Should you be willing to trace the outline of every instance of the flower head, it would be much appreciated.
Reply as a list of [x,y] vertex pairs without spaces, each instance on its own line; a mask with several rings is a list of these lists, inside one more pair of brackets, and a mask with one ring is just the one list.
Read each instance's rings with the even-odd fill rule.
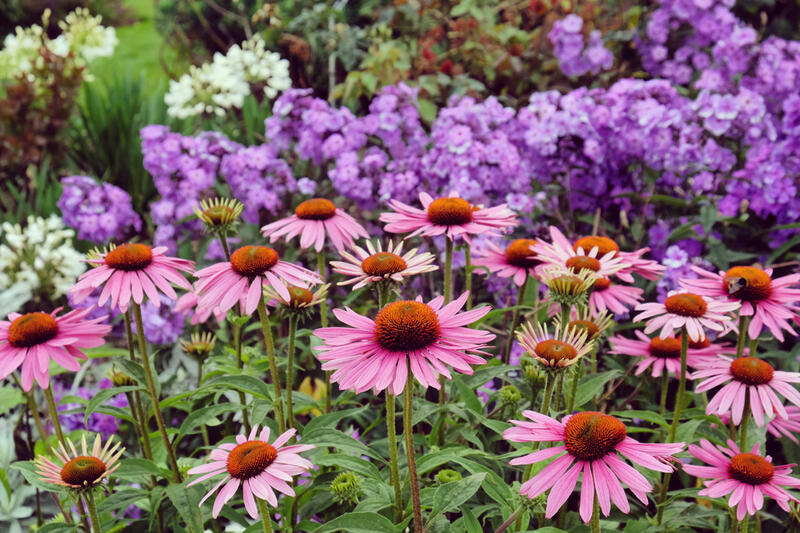
[[535,276],[535,268],[543,263],[534,250],[537,240],[524,238],[512,241],[504,250],[491,241],[487,243],[487,247],[477,251],[473,265],[486,267],[490,273],[495,274],[503,278],[511,277],[517,286],[522,286],[528,276]]
[[216,337],[213,333],[207,332],[202,333],[192,333],[189,340],[181,339],[180,342],[181,349],[186,353],[202,361],[214,348],[216,341]]
[[702,277],[695,279],[681,279],[680,285],[703,296],[741,303],[740,315],[752,317],[747,331],[750,338],[757,338],[766,326],[779,341],[784,341],[783,331],[796,335],[789,321],[799,319],[796,309],[790,305],[800,300],[800,288],[794,287],[800,284],[800,273],[772,279],[772,269],[763,270],[754,266],[736,266],[725,272],[714,273],[692,265],[693,270]]
[[95,267],[84,273],[70,290],[77,304],[90,295],[95,288],[104,285],[97,304],[102,307],[110,299],[112,309],[117,308],[122,312],[126,312],[132,298],[136,304],[141,304],[146,296],[157,308],[160,304],[159,290],[174,301],[178,298],[170,283],[187,290],[192,287],[180,272],[193,272],[193,261],[165,256],[167,248],[163,247],[152,248],[142,243],[130,243],[111,248],[105,252],[98,253],[86,262]]
[[734,359],[726,356],[719,356],[715,358],[706,358],[696,365],[698,370],[692,374],[692,378],[704,380],[695,386],[695,391],[700,393],[725,384],[708,403],[705,413],[722,415],[730,412],[734,424],[739,425],[742,420],[745,402],[749,396],[751,413],[759,427],[764,426],[765,416],[771,418],[774,414],[788,420],[788,415],[782,403],[777,397],[776,392],[780,394],[793,404],[800,406],[800,393],[791,384],[800,382],[800,373],[779,371],[762,359],[747,356]]
[[493,333],[465,327],[486,315],[492,307],[486,306],[462,313],[458,313],[467,300],[467,292],[446,306],[441,296],[425,304],[421,300],[392,302],[381,309],[374,321],[347,308],[334,310],[335,316],[349,327],[333,327],[317,329],[314,334],[325,342],[316,348],[324,370],[334,370],[330,380],[339,384],[340,388],[361,392],[371,388],[376,392],[387,389],[394,394],[401,394],[409,377],[407,373],[407,361],[413,375],[424,387],[440,388],[437,378],[440,374],[451,380],[451,374],[445,364],[462,373],[473,374],[470,364],[482,364],[486,361],[478,355],[494,337]]
[[209,232],[225,234],[237,224],[240,216],[244,209],[244,205],[236,199],[226,198],[224,199],[216,198],[205,199],[200,202],[200,207],[194,210],[195,214],[204,224]]
[[189,475],[200,475],[186,486],[191,486],[221,474],[225,476],[201,499],[200,506],[213,494],[219,490],[212,508],[212,516],[216,518],[225,504],[231,499],[241,484],[245,507],[252,519],[258,518],[258,512],[254,497],[266,500],[273,508],[278,506],[275,490],[289,496],[295,496],[294,491],[288,482],[292,481],[292,477],[307,471],[314,465],[298,454],[314,448],[314,445],[284,445],[297,433],[294,428],[283,433],[273,442],[269,443],[270,429],[265,426],[259,433],[258,426],[254,426],[248,436],[241,434],[236,436],[236,443],[222,443],[210,453],[211,462],[188,470]]
[[733,302],[724,302],[708,298],[699,294],[683,291],[671,291],[663,303],[643,303],[638,305],[636,309],[643,312],[634,317],[635,321],[649,319],[644,331],[647,335],[661,328],[660,337],[664,339],[674,334],[675,329],[685,328],[690,339],[694,341],[701,341],[706,337],[705,328],[722,333],[735,328],[730,313],[738,309],[740,304]]
[[621,483],[626,484],[631,492],[644,504],[648,503],[646,494],[654,489],[644,476],[621,459],[620,454],[634,464],[661,472],[672,472],[672,467],[667,462],[684,448],[684,443],[663,444],[657,443],[642,443],[628,436],[625,425],[615,417],[598,412],[584,412],[566,416],[560,421],[533,411],[523,411],[526,421],[510,420],[515,425],[504,432],[503,437],[512,442],[562,442],[564,443],[513,459],[509,464],[516,465],[531,464],[559,456],[532,478],[523,483],[519,493],[532,499],[551,489],[547,502],[546,517],[551,518],[571,495],[582,472],[583,476],[580,499],[580,515],[585,523],[591,520],[595,494],[605,517],[609,515],[612,501],[624,514],[631,510]]
[[[635,375],[639,375],[649,368],[652,368],[652,376],[656,378],[662,376],[662,371],[666,371],[676,376],[680,374],[681,337],[668,337],[664,339],[659,337],[651,338],[638,329],[635,333],[637,339],[628,338],[618,335],[610,338],[611,349],[609,353],[642,358],[635,369]],[[717,348],[709,345],[702,347],[690,342],[687,354],[687,366],[695,367],[708,357],[714,357],[718,352]]]
[[611,278],[606,277],[602,277],[595,280],[589,296],[589,306],[593,313],[599,313],[608,310],[615,314],[624,314],[637,305],[642,299],[643,290],[640,288],[612,282]]
[[574,247],[558,228],[551,226],[550,233],[553,243],[547,243],[542,241],[537,244],[535,249],[538,256],[543,261],[549,264],[571,268],[578,272],[582,270],[590,270],[594,272],[600,277],[608,277],[629,266],[618,254],[619,250],[614,242],[602,237],[593,237],[597,240],[604,239],[613,243],[615,248],[608,246],[601,247],[596,245],[588,249],[578,246]]
[[597,274],[590,269],[582,269],[576,272],[573,268],[550,265],[539,270],[539,274],[543,284],[548,288],[548,294],[557,304],[572,306],[586,301],[588,292],[598,280]]
[[515,227],[518,223],[516,215],[503,204],[495,207],[487,208],[472,205],[454,192],[449,196],[435,199],[423,191],[419,196],[424,211],[395,200],[389,200],[388,205],[395,211],[381,214],[380,221],[387,223],[385,231],[392,233],[410,233],[407,238],[417,235],[426,236],[446,235],[448,239],[454,240],[460,236],[470,243],[470,235],[498,235],[498,230]]
[[62,308],[55,309],[52,313],[35,312],[22,315],[15,313],[8,315],[9,321],[0,321],[0,379],[4,379],[22,365],[21,378],[22,388],[26,391],[31,390],[34,380],[43,388],[48,388],[50,359],[73,373],[81,368],[78,359],[87,359],[82,349],[100,346],[105,342],[104,337],[111,330],[111,326],[100,323],[106,320],[105,316],[87,320],[86,316],[95,308],[91,307],[84,309],[78,309],[60,316],[56,315]]
[[556,315],[555,322],[556,327],[562,329],[577,329],[578,331],[585,330],[587,335],[587,341],[592,341],[603,335],[609,329],[613,323],[613,318],[608,312],[604,311],[596,312],[588,307],[579,307],[570,313],[570,320],[566,325],[562,325],[562,318],[560,314]]
[[522,325],[516,335],[520,344],[536,361],[547,367],[560,368],[573,365],[591,350],[594,344],[591,340],[587,342],[588,331],[580,328],[557,325],[552,335],[548,334],[547,327],[538,322],[533,325],[529,322]]
[[327,234],[335,248],[340,251],[353,245],[353,239],[360,237],[368,238],[369,234],[355,219],[327,199],[321,198],[314,198],[303,202],[296,207],[295,214],[262,227],[261,232],[264,237],[269,237],[271,242],[278,240],[281,236],[285,236],[287,241],[300,234],[300,246],[304,249],[314,245],[314,249],[318,252],[322,250]]
[[418,254],[416,248],[402,254],[403,242],[399,242],[395,245],[389,242],[385,250],[379,241],[376,247],[371,241],[366,240],[367,251],[358,246],[353,246],[353,254],[342,250],[341,255],[346,261],[330,261],[334,272],[347,276],[350,278],[337,284],[342,285],[355,284],[352,289],[357,289],[372,283],[387,281],[401,282],[407,277],[437,270],[438,266],[432,264],[435,260],[435,255],[426,252]]
[[198,295],[198,307],[225,313],[238,302],[243,313],[249,315],[256,310],[264,287],[270,286],[283,298],[288,301],[292,297],[286,285],[291,285],[303,288],[322,282],[315,273],[304,268],[281,260],[277,252],[269,246],[243,246],[233,252],[229,261],[224,261],[205,268],[195,273],[198,279],[195,285],[195,291]]
[[278,307],[281,312],[285,313],[298,315],[307,318],[313,307],[319,305],[326,298],[330,284],[323,284],[314,291],[306,288],[294,286],[286,286],[291,296],[287,299],[283,298],[275,289],[269,286],[264,289],[264,295],[267,300],[267,305]]
[[767,431],[777,438],[785,437],[796,444],[800,444],[795,434],[800,432],[800,407],[792,405],[785,406],[787,419],[777,416],[767,423]]
[[760,455],[758,442],[754,445],[750,452],[741,452],[738,446],[731,440],[727,440],[728,447],[714,445],[706,439],[702,439],[699,446],[690,444],[689,451],[691,456],[704,462],[707,466],[687,464],[683,466],[684,471],[691,475],[704,479],[705,488],[697,494],[715,499],[730,494],[728,505],[736,510],[737,519],[741,521],[747,514],[753,515],[762,508],[765,495],[773,498],[784,511],[790,512],[789,501],[799,501],[786,491],[786,487],[795,488],[800,487],[800,480],[790,476],[792,465],[772,465],[772,457]]
[[594,248],[598,248],[598,254],[603,255],[612,252],[627,265],[615,274],[619,279],[627,283],[633,283],[634,279],[632,274],[637,274],[648,280],[657,280],[662,274],[666,267],[653,260],[645,259],[641,257],[651,249],[644,248],[631,252],[621,251],[619,245],[613,240],[607,237],[595,235],[581,237],[572,245],[577,254],[582,249],[586,255]]
[[91,449],[87,448],[86,435],[82,437],[80,453],[71,440],[67,442],[70,448],[70,452],[60,441],[57,449],[52,447],[52,453],[58,458],[58,463],[40,455],[35,458],[37,473],[44,482],[51,483],[72,489],[89,489],[98,485],[120,466],[117,461],[125,450],[118,441],[112,448],[113,437],[108,439],[103,447],[100,435],[97,435]]

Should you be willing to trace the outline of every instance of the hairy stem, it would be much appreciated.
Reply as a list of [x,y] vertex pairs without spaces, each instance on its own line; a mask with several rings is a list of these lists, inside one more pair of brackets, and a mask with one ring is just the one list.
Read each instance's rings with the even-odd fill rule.
[[395,511],[394,513],[395,523],[401,522],[403,507],[398,464],[397,441],[395,423],[396,419],[395,410],[395,396],[387,391],[385,396],[388,442],[390,461],[390,481],[394,488],[395,500]]
[[266,309],[263,293],[259,299],[258,308],[258,313],[260,318],[264,340],[266,346],[270,369],[270,376],[273,384],[276,406],[275,410],[277,415],[279,425],[280,433],[286,432],[286,428],[281,390],[280,379],[277,368],[274,341],[272,336],[270,324]]
[[421,508],[419,481],[417,476],[414,447],[412,416],[413,376],[410,366],[410,360],[407,356],[407,379],[404,394],[404,409],[403,413],[404,427],[404,435],[410,484],[412,498],[414,533],[424,533]]
[[505,364],[510,364],[510,354],[515,336],[515,331],[519,323],[521,312],[519,306],[522,305],[528,284],[529,276],[526,276],[525,280],[523,283],[518,289],[516,296],[515,305],[518,308],[513,311],[511,325],[508,331],[505,348],[503,355],[503,360]]

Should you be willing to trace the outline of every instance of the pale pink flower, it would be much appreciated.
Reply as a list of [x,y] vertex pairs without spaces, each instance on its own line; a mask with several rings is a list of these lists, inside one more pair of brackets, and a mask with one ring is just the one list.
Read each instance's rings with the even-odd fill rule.
[[[517,286],[522,286],[528,276],[536,277],[535,269],[542,263],[533,248],[538,241],[531,239],[518,239],[511,242],[504,250],[492,242],[487,242],[487,247],[477,250],[473,265],[477,267],[486,267],[491,274],[495,274],[503,278],[511,278]],[[486,272],[478,269],[481,274]]]
[[317,358],[324,362],[322,370],[334,370],[330,381],[338,383],[341,388],[361,392],[372,388],[376,393],[387,388],[394,395],[402,394],[408,377],[406,363],[410,361],[411,374],[425,387],[439,388],[438,376],[443,375],[448,379],[453,379],[446,365],[461,373],[472,375],[471,364],[485,364],[485,360],[478,355],[496,335],[485,331],[466,327],[487,314],[492,308],[486,305],[463,313],[458,313],[467,300],[468,292],[443,307],[444,298],[440,296],[425,304],[421,300],[392,302],[381,309],[374,321],[349,309],[334,309],[335,316],[348,327],[329,327],[315,330],[314,334],[325,342],[316,348]]
[[538,258],[542,261],[553,265],[570,267],[576,270],[587,269],[593,271],[600,277],[610,277],[628,266],[614,249],[601,254],[598,245],[586,250],[582,247],[575,248],[558,228],[551,225],[549,229],[552,243],[539,241],[534,248]]
[[731,313],[739,309],[739,304],[735,302],[723,302],[685,291],[671,291],[663,303],[644,303],[637,305],[636,310],[643,311],[634,317],[634,321],[649,319],[644,331],[647,335],[661,328],[660,336],[662,339],[674,335],[674,331],[685,327],[691,341],[702,341],[706,336],[705,329],[724,333],[730,330],[736,330]]
[[191,289],[191,285],[180,272],[192,273],[194,262],[187,260],[165,256],[166,247],[151,248],[141,243],[131,243],[121,245],[88,260],[94,267],[83,274],[69,292],[73,294],[75,303],[80,303],[98,287],[104,285],[98,300],[98,306],[102,306],[110,300],[112,309],[117,307],[122,313],[126,312],[132,298],[136,304],[141,304],[146,296],[153,305],[160,307],[159,291],[175,301],[177,296],[170,283],[187,290]]
[[58,459],[58,463],[40,455],[35,456],[35,464],[37,473],[42,481],[73,489],[86,489],[94,487],[110,476],[120,465],[118,461],[125,449],[120,447],[120,441],[110,447],[114,437],[108,439],[104,447],[102,445],[101,438],[98,434],[91,449],[87,448],[86,435],[82,436],[80,452],[75,446],[72,441],[68,441],[69,451],[62,442],[58,442],[58,448],[51,448],[52,453]]
[[515,227],[518,223],[516,215],[503,204],[489,208],[478,207],[461,198],[453,191],[449,197],[432,198],[429,194],[422,192],[419,197],[424,210],[416,208],[395,200],[390,200],[386,203],[395,211],[380,214],[380,221],[387,223],[384,230],[391,233],[410,233],[406,238],[418,235],[429,237],[444,235],[451,241],[463,236],[466,242],[470,243],[470,235],[499,235],[498,231]]
[[623,285],[614,283],[609,278],[605,277],[596,280],[591,289],[589,297],[589,306],[593,312],[598,314],[607,310],[617,315],[626,313],[631,309],[638,305],[642,300],[643,290],[637,287]]
[[225,319],[227,312],[221,311],[217,306],[214,310],[198,306],[199,298],[193,289],[178,298],[173,308],[174,313],[191,313],[190,323],[194,325],[200,324],[206,322],[210,317],[213,311],[214,316],[218,323],[222,323]]
[[200,506],[213,494],[218,491],[212,509],[212,516],[216,518],[225,504],[229,501],[241,486],[245,508],[250,516],[256,520],[259,516],[255,497],[265,500],[273,507],[278,506],[275,490],[289,496],[294,496],[295,492],[289,484],[295,476],[307,471],[314,465],[298,453],[314,449],[313,445],[285,445],[296,433],[296,429],[290,429],[282,434],[273,442],[269,443],[270,429],[265,426],[259,434],[258,426],[254,426],[248,436],[237,434],[236,443],[222,443],[210,453],[211,462],[189,469],[188,475],[201,475],[189,483],[188,487],[224,473],[224,477],[200,501]]
[[767,423],[767,431],[774,436],[778,438],[785,437],[796,444],[800,444],[794,433],[800,433],[800,407],[789,405],[784,407],[788,418],[784,418],[777,416]]
[[772,279],[772,269],[763,270],[752,266],[736,266],[725,272],[715,273],[693,266],[693,270],[702,278],[680,280],[681,286],[700,295],[740,303],[741,307],[739,315],[751,317],[748,329],[749,338],[757,338],[765,327],[769,329],[778,341],[784,342],[783,329],[793,335],[797,334],[792,328],[789,321],[800,319],[791,304],[800,301],[800,288],[792,288],[800,283],[800,273]]
[[800,480],[790,476],[792,465],[773,465],[771,456],[762,457],[759,452],[759,443],[755,444],[750,452],[742,452],[733,440],[727,440],[728,447],[714,445],[706,439],[701,439],[700,446],[690,445],[688,451],[693,457],[702,461],[709,466],[704,466],[688,464],[683,466],[684,471],[691,475],[704,479],[704,488],[697,495],[706,497],[717,498],[729,495],[728,505],[736,510],[737,520],[741,521],[747,513],[752,516],[763,507],[764,497],[769,496],[785,511],[790,512],[789,501],[799,501],[784,489],[800,487]]
[[347,276],[350,278],[337,285],[347,285],[354,284],[353,289],[358,289],[369,284],[387,280],[397,282],[403,282],[404,278],[423,273],[437,270],[438,266],[432,264],[435,260],[435,255],[426,252],[418,254],[416,248],[410,250],[403,254],[403,241],[399,242],[395,245],[389,242],[385,251],[380,241],[376,247],[371,241],[366,240],[366,250],[358,246],[352,246],[353,254],[341,250],[340,255],[347,261],[331,261],[330,264],[334,272]]
[[636,465],[660,472],[670,472],[674,469],[669,463],[673,456],[683,450],[685,443],[642,443],[628,436],[625,425],[615,417],[598,412],[583,412],[566,416],[560,421],[533,411],[523,411],[526,421],[510,420],[515,425],[502,433],[505,439],[514,442],[563,442],[563,444],[543,449],[511,460],[511,465],[523,465],[536,463],[558,456],[534,476],[523,483],[519,493],[532,499],[550,489],[545,516],[550,519],[564,505],[572,493],[582,473],[579,510],[581,518],[587,523],[592,519],[595,494],[603,515],[609,516],[612,502],[625,514],[631,511],[622,483],[646,506],[648,502],[647,495],[653,488],[649,481],[639,472],[620,458],[620,454]]
[[88,320],[84,319],[95,307],[73,310],[61,316],[56,315],[63,308],[58,308],[49,314],[41,312],[23,314],[13,313],[8,316],[9,321],[0,321],[0,379],[4,379],[22,365],[21,376],[21,384],[24,391],[31,390],[34,380],[45,390],[49,385],[49,368],[51,360],[68,370],[74,372],[80,369],[79,359],[88,359],[82,350],[103,345],[105,335],[111,330],[111,326],[100,323],[106,320],[106,316]]
[[751,412],[758,426],[764,426],[765,416],[769,418],[776,414],[786,420],[789,416],[776,393],[780,394],[793,404],[800,406],[800,393],[791,383],[800,383],[800,373],[777,371],[766,361],[753,357],[741,357],[734,359],[724,355],[704,360],[697,365],[697,371],[692,374],[692,378],[705,380],[696,385],[695,392],[701,393],[725,384],[709,402],[705,413],[721,415],[730,412],[735,425],[741,424],[746,399],[749,395]]
[[[634,333],[638,339],[633,339],[617,335],[608,339],[611,347],[608,353],[643,358],[637,365],[634,375],[639,375],[649,368],[652,368],[651,376],[659,378],[664,370],[676,376],[680,374],[681,359],[680,361],[681,343],[680,337],[670,337],[663,339],[656,337],[652,339],[637,329]],[[719,352],[719,348],[711,345],[703,346],[691,346],[698,344],[691,342],[687,352],[687,365],[693,367],[708,357],[715,357]]]
[[300,234],[300,246],[304,249],[313,245],[317,253],[322,250],[327,234],[336,250],[340,251],[346,247],[352,246],[354,239],[359,237],[368,238],[370,234],[354,218],[325,198],[315,198],[302,202],[295,210],[295,214],[266,225],[261,228],[262,235],[269,238],[272,243],[284,235],[287,242]]

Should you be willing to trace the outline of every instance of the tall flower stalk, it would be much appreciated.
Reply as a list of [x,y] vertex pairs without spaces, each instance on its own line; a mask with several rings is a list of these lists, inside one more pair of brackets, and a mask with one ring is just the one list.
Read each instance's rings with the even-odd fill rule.
[[273,384],[276,408],[275,409],[278,420],[279,429],[281,433],[286,432],[286,425],[284,413],[283,399],[281,391],[280,378],[277,367],[276,360],[276,355],[269,317],[267,313],[263,294],[259,297],[258,307],[257,307],[262,327],[262,332],[267,352],[270,370],[271,380]]
[[407,370],[409,378],[406,381],[404,393],[404,409],[403,413],[404,427],[404,435],[410,484],[412,500],[414,531],[416,533],[424,533],[421,508],[420,491],[416,467],[414,444],[412,416],[412,407],[413,383],[410,358],[407,361]]

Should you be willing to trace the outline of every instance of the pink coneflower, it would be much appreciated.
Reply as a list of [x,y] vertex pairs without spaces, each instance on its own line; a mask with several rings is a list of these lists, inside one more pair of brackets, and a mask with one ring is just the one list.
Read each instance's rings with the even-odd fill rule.
[[295,210],[295,214],[266,225],[261,228],[262,235],[269,238],[272,243],[284,235],[287,242],[296,236],[300,234],[300,246],[304,249],[313,245],[317,253],[322,250],[327,234],[335,248],[340,251],[346,247],[352,246],[354,239],[359,237],[368,238],[369,234],[354,218],[325,198],[315,198],[300,203]]
[[688,448],[689,454],[710,466],[704,466],[687,464],[682,467],[688,474],[704,479],[705,488],[697,495],[713,498],[718,498],[730,494],[728,505],[736,508],[737,520],[742,520],[746,514],[753,515],[763,507],[764,496],[770,496],[785,511],[790,512],[789,501],[799,501],[786,491],[784,487],[796,488],[800,487],[800,481],[790,476],[792,465],[773,465],[771,456],[762,457],[759,453],[759,444],[755,444],[749,453],[740,451],[739,447],[731,440],[727,441],[728,447],[715,446],[706,439],[701,439],[700,446],[692,445]]
[[104,345],[104,336],[111,330],[111,326],[100,323],[106,320],[105,316],[88,320],[83,320],[95,307],[77,309],[61,316],[56,315],[63,308],[58,308],[51,313],[35,312],[22,315],[14,312],[8,316],[9,321],[0,321],[0,379],[4,379],[22,364],[21,379],[22,388],[26,391],[31,390],[34,380],[45,390],[49,385],[49,367],[51,359],[64,368],[74,372],[80,369],[79,359],[88,359],[81,349]]
[[764,426],[765,415],[771,418],[774,413],[787,420],[788,415],[783,405],[775,393],[779,393],[792,403],[800,407],[800,393],[790,383],[800,383],[800,373],[777,371],[766,361],[753,357],[740,357],[735,359],[725,356],[706,359],[697,365],[698,370],[692,374],[692,379],[705,379],[694,388],[698,394],[725,384],[710,401],[705,413],[721,415],[730,412],[733,421],[737,426],[741,423],[746,399],[749,395],[751,411],[758,426]]
[[97,486],[120,466],[118,461],[125,449],[120,447],[120,441],[110,448],[113,438],[109,438],[104,447],[98,434],[90,451],[87,445],[85,434],[82,438],[80,453],[71,441],[67,441],[71,451],[68,451],[62,442],[58,442],[58,448],[51,448],[52,452],[60,462],[60,465],[41,455],[36,456],[35,461],[37,473],[42,481],[73,489],[87,489]]
[[426,236],[446,235],[449,239],[454,240],[462,235],[469,244],[471,235],[499,235],[498,230],[515,227],[518,223],[516,215],[503,204],[488,209],[473,205],[453,192],[447,197],[433,198],[428,194],[423,192],[419,195],[424,211],[395,200],[389,200],[388,204],[395,212],[382,213],[379,221],[387,223],[384,230],[391,233],[404,233],[411,232],[408,237],[417,235]]
[[380,241],[376,247],[369,239],[366,243],[367,250],[357,246],[353,246],[353,254],[343,251],[339,253],[347,261],[330,261],[333,271],[350,277],[337,285],[347,285],[354,284],[353,289],[357,289],[372,283],[383,281],[389,281],[402,282],[405,277],[437,270],[438,266],[432,264],[435,259],[434,255],[426,252],[418,254],[416,248],[402,254],[403,242],[399,242],[394,246],[390,241],[385,251]]
[[210,317],[213,311],[215,319],[220,323],[225,320],[226,312],[220,310],[217,306],[214,310],[198,306],[199,298],[193,289],[178,298],[173,308],[174,313],[191,313],[190,323],[194,325],[200,324],[206,322]]
[[535,268],[542,263],[533,248],[538,242],[533,239],[517,239],[510,243],[504,250],[492,242],[487,242],[487,247],[477,251],[473,265],[486,267],[489,272],[503,278],[511,278],[517,286],[522,286],[528,276],[536,276]]
[[516,334],[519,342],[522,347],[531,357],[544,366],[548,367],[561,368],[573,365],[591,350],[594,345],[593,341],[587,341],[588,330],[567,325],[563,327],[559,324],[551,335],[545,326],[538,322],[533,325],[529,322],[522,325]]
[[796,444],[800,443],[794,433],[800,433],[800,407],[789,405],[784,407],[787,415],[786,419],[776,416],[767,423],[767,431],[774,436],[778,438],[785,437]]
[[387,389],[396,396],[402,393],[408,377],[406,361],[410,360],[411,373],[423,386],[439,388],[438,375],[451,379],[451,374],[445,364],[462,373],[473,374],[470,364],[485,364],[485,360],[477,355],[496,335],[485,331],[464,327],[483,317],[492,309],[489,305],[458,314],[468,297],[466,292],[457,299],[443,307],[443,297],[438,297],[426,304],[421,301],[400,301],[388,304],[379,312],[374,321],[347,308],[334,310],[335,316],[349,327],[333,327],[317,329],[313,333],[325,343],[313,349],[318,351],[317,357],[324,362],[322,370],[334,370],[330,381],[338,383],[341,388],[361,392],[372,388],[376,392]]
[[195,285],[195,290],[199,297],[198,306],[226,312],[238,302],[243,313],[250,315],[255,311],[265,286],[270,286],[282,297],[288,301],[291,297],[286,284],[305,288],[310,284],[317,284],[322,282],[315,273],[299,266],[280,260],[278,253],[268,246],[243,246],[233,252],[229,261],[225,261],[215,264],[196,272],[198,280]]
[[177,296],[170,283],[187,290],[191,289],[191,285],[180,272],[192,273],[194,262],[187,260],[165,256],[166,247],[151,248],[141,243],[130,243],[118,246],[87,261],[95,267],[82,274],[76,284],[70,290],[75,299],[75,303],[79,303],[89,296],[95,288],[104,285],[98,300],[98,306],[102,306],[110,300],[112,309],[118,307],[121,312],[126,312],[131,299],[137,304],[141,304],[146,296],[153,305],[160,307],[159,290],[171,299],[176,300]]
[[639,304],[635,309],[643,311],[634,317],[634,321],[649,319],[644,332],[648,334],[661,329],[660,335],[662,339],[674,335],[674,331],[685,327],[691,341],[701,341],[706,337],[705,328],[722,333],[735,329],[732,317],[728,314],[739,309],[739,304],[735,302],[723,302],[685,291],[670,291],[664,303],[647,303]]
[[621,251],[618,244],[613,240],[607,237],[592,235],[594,236],[585,236],[579,239],[574,243],[573,248],[577,251],[581,247],[586,254],[590,250],[597,247],[599,256],[613,251],[628,265],[615,274],[621,280],[627,283],[633,283],[634,279],[632,274],[637,274],[648,280],[655,280],[659,279],[666,267],[653,260],[641,258],[644,254],[650,251],[649,247],[630,252]]
[[596,280],[591,289],[589,297],[589,305],[593,312],[598,314],[607,310],[615,314],[621,314],[626,313],[632,308],[638,305],[642,301],[643,290],[637,287],[622,285],[614,283],[607,277],[603,277]]
[[558,455],[553,461],[532,478],[523,483],[519,493],[532,499],[552,488],[547,503],[545,518],[553,517],[571,495],[582,471],[583,475],[579,509],[581,518],[588,523],[592,518],[594,497],[597,496],[600,508],[605,516],[609,515],[612,501],[624,514],[631,511],[621,483],[626,484],[630,490],[644,505],[648,504],[647,494],[654,489],[644,476],[620,458],[619,453],[634,464],[660,472],[670,472],[674,469],[667,462],[684,448],[685,443],[642,443],[628,436],[625,425],[615,417],[598,412],[583,412],[564,417],[561,422],[537,412],[524,411],[523,415],[531,421],[510,420],[515,426],[504,431],[503,438],[513,442],[563,442],[563,444],[545,449],[511,460],[510,465],[533,464]]
[[702,277],[698,279],[680,279],[681,286],[704,296],[741,303],[740,315],[752,317],[748,329],[749,338],[757,338],[766,326],[780,342],[784,340],[782,329],[796,336],[789,322],[799,318],[791,304],[800,301],[800,288],[789,288],[800,283],[800,274],[794,274],[778,278],[772,279],[772,269],[763,270],[752,266],[738,266],[716,274],[693,265],[693,270]]
[[290,429],[279,436],[273,443],[269,444],[270,429],[265,426],[258,434],[258,426],[254,426],[248,438],[242,434],[236,436],[236,444],[230,443],[221,444],[210,453],[211,462],[188,470],[189,475],[201,475],[189,483],[187,487],[224,473],[223,479],[208,492],[200,502],[200,507],[213,494],[219,490],[212,507],[212,516],[216,518],[225,504],[231,499],[241,484],[245,507],[251,518],[258,519],[258,510],[254,497],[265,500],[273,507],[277,507],[278,503],[275,490],[289,496],[295,496],[294,491],[288,483],[293,477],[311,469],[312,463],[298,454],[311,449],[314,445],[298,445],[284,446],[296,433],[296,429]]
[[[639,375],[649,368],[652,368],[652,376],[657,378],[661,376],[664,370],[677,376],[680,372],[681,363],[680,359],[681,345],[680,337],[670,337],[663,339],[656,337],[652,339],[637,329],[635,333],[637,339],[628,338],[617,335],[609,339],[611,346],[610,354],[625,355],[643,358],[636,367],[635,375]],[[698,343],[690,342],[687,354],[687,365],[695,366],[708,357],[712,357],[719,353],[719,349],[703,342]]]
[[538,257],[543,261],[553,265],[570,267],[578,271],[585,269],[593,271],[600,277],[608,277],[618,272],[629,265],[623,261],[616,251],[611,250],[601,254],[599,248],[595,246],[587,250],[582,247],[575,248],[557,227],[549,226],[552,243],[538,242],[535,248]]

